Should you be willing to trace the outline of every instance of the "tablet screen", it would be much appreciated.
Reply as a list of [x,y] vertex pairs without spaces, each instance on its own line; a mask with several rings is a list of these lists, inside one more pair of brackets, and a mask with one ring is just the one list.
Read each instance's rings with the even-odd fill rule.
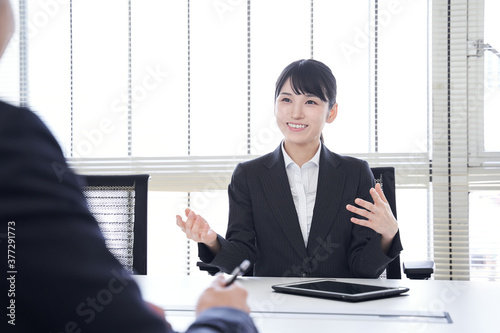
[[311,290],[318,290],[327,292],[331,292],[347,294],[351,295],[356,294],[376,291],[389,289],[388,288],[376,286],[348,283],[339,282],[335,281],[318,281],[314,282],[292,285],[288,286],[294,288],[299,288]]

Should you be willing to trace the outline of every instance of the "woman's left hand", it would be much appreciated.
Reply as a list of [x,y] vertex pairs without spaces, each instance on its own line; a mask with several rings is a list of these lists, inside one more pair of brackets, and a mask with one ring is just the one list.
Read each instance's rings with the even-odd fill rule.
[[375,188],[370,188],[370,194],[373,199],[373,203],[357,198],[354,203],[363,208],[361,208],[348,204],[346,207],[349,211],[367,219],[361,219],[352,217],[350,222],[370,228],[382,235],[382,247],[386,254],[398,229],[398,223],[393,214],[390,206],[381,188],[380,184],[376,184]]

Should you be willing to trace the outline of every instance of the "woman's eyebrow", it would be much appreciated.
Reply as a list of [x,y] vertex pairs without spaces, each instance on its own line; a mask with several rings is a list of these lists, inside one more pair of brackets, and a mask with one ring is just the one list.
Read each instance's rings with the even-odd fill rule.
[[[316,98],[321,99],[321,98],[313,94],[300,94],[298,95],[302,95],[308,98]],[[278,95],[283,95],[292,96],[295,95],[289,92],[283,91]]]

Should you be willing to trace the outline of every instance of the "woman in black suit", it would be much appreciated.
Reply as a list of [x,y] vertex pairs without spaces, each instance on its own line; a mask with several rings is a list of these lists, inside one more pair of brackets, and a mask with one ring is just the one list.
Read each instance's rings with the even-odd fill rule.
[[176,222],[189,239],[198,241],[200,260],[218,267],[228,273],[243,260],[248,259],[253,263],[254,275],[259,276],[369,277],[377,278],[402,249],[399,237],[398,224],[379,185],[375,186],[372,174],[367,163],[361,160],[336,154],[327,149],[322,140],[322,131],[325,125],[334,122],[339,108],[336,102],[336,81],[330,69],[323,63],[310,59],[295,61],[286,67],[276,82],[275,99],[275,118],[284,138],[281,144],[274,152],[238,165],[234,172],[228,189],[229,199],[229,217],[227,233],[225,238],[214,232],[204,218],[187,208],[185,222],[179,215]]

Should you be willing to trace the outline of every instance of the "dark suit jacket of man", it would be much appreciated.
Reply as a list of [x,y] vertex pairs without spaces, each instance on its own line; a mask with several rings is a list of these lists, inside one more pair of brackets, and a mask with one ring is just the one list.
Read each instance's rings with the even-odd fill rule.
[[199,254],[202,261],[216,266],[228,273],[245,258],[254,263],[253,274],[257,276],[350,277],[377,278],[402,249],[398,232],[387,255],[382,251],[380,242],[381,236],[371,229],[353,224],[349,219],[354,215],[346,209],[346,204],[353,204],[356,197],[372,201],[369,190],[374,184],[373,174],[366,162],[352,157],[341,156],[332,152],[322,145],[319,166],[318,186],[308,244],[306,249],[301,233],[296,210],[290,188],[281,147],[277,148],[274,152],[238,165],[234,172],[228,189],[229,199],[229,220],[226,238],[218,236],[222,250],[214,257],[205,245],[199,244]]
[[[9,328],[8,332],[143,332],[172,332],[171,328],[145,305],[137,285],[108,250],[97,223],[89,211],[76,176],[69,170],[58,143],[37,116],[28,110],[11,106],[0,101],[0,252],[5,255],[0,262],[0,274],[2,289],[2,324]],[[219,332],[225,330],[236,332],[257,332],[247,313],[227,308],[215,308],[204,311],[190,328],[188,332]],[[14,319],[15,326],[7,322]],[[8,248],[12,256],[7,258]]]

